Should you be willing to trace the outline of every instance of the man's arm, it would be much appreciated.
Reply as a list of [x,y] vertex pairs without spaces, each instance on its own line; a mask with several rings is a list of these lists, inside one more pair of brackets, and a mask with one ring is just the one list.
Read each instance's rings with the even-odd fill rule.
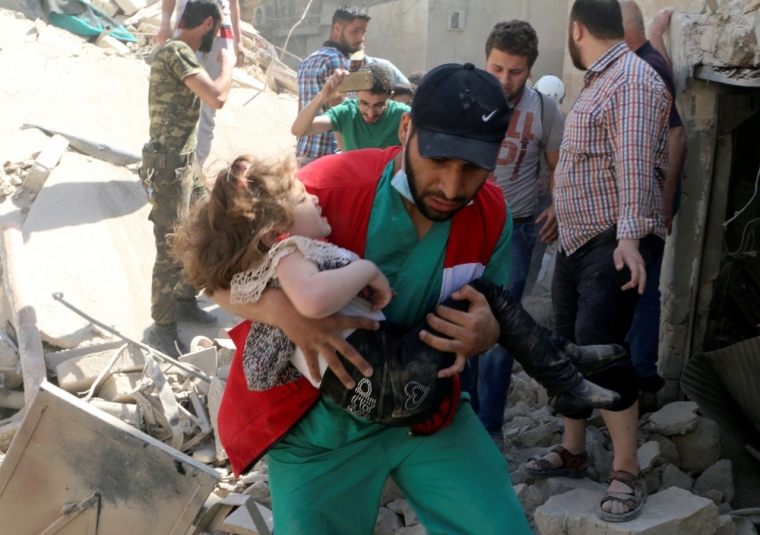
[[245,56],[242,41],[242,35],[240,29],[240,15],[239,0],[229,0],[231,24],[232,25],[234,50],[236,60],[235,65],[237,67],[242,67],[244,62]]
[[234,60],[230,51],[222,48],[216,60],[221,64],[221,71],[216,80],[212,80],[206,71],[202,70],[196,74],[187,77],[183,79],[184,84],[210,107],[214,109],[221,109],[224,105],[228,97],[231,85]]
[[656,182],[653,177],[656,148],[668,117],[671,99],[667,93],[654,86],[639,82],[623,85],[616,91],[605,112],[612,115],[609,120],[611,141],[614,148],[613,161],[618,187],[618,213],[617,230],[618,246],[613,255],[616,268],[621,271],[627,265],[631,272],[631,281],[622,287],[623,291],[638,287],[639,293],[643,293],[646,282],[646,268],[638,249],[640,239],[653,232],[656,221],[649,216],[651,208],[650,203],[660,192],[655,190]]
[[[558,225],[556,217],[556,213],[553,204],[552,204],[537,217],[536,223],[546,220],[539,233],[541,241],[548,244],[554,242],[558,237]],[[554,174],[559,158],[559,150],[551,152],[545,152],[545,159],[549,173],[548,193],[552,194],[554,186]]]
[[322,356],[335,374],[348,389],[355,388],[355,383],[341,363],[337,355],[338,352],[358,368],[367,377],[372,376],[372,368],[355,349],[342,337],[343,329],[357,329],[376,330],[380,327],[377,322],[368,318],[344,316],[337,314],[321,319],[306,319],[298,313],[282,291],[268,288],[256,303],[234,304],[230,303],[230,290],[217,290],[211,297],[221,308],[234,315],[253,321],[275,326],[281,329],[289,339],[303,351],[313,379],[317,381],[322,380],[319,372],[318,355]]
[[291,128],[291,133],[295,136],[309,136],[329,132],[333,127],[331,119],[324,115],[318,116],[319,112],[324,103],[329,101],[331,97],[337,94],[336,89],[348,72],[340,68],[327,80],[320,91],[315,98],[304,107],[298,114]]
[[161,5],[161,23],[159,31],[156,37],[157,44],[162,44],[173,37],[174,30],[171,25],[171,18],[174,12],[176,5],[176,0],[162,0]]
[[686,146],[686,134],[683,126],[669,128],[668,150],[669,154],[669,159],[668,172],[663,187],[663,197],[665,220],[668,235],[672,234],[672,223],[674,215],[673,207],[677,190],[678,184],[680,182],[685,160]]
[[659,12],[651,22],[649,30],[649,39],[652,45],[663,57],[667,63],[669,68],[672,70],[672,64],[663,37],[668,28],[674,10],[671,8],[666,8]]

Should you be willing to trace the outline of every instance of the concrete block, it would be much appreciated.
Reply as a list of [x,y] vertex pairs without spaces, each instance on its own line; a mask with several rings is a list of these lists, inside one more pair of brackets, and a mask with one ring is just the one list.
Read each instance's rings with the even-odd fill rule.
[[208,400],[207,405],[212,426],[214,430],[215,442],[217,452],[217,456],[220,461],[228,458],[220,441],[218,435],[217,420],[224,391],[227,382],[217,376],[213,378],[209,388]]
[[178,360],[181,362],[185,362],[193,365],[197,367],[207,375],[211,377],[215,376],[217,373],[217,352],[216,347],[212,346],[205,349],[188,354],[180,356]]
[[130,373],[118,373],[112,374],[110,378],[104,382],[99,391],[99,396],[107,401],[118,403],[135,403],[135,400],[131,393],[142,379],[142,372],[132,372]]
[[523,433],[516,437],[512,442],[519,448],[526,448],[540,446],[547,447],[557,443],[561,429],[558,422],[554,421],[530,430]]
[[392,478],[388,477],[383,488],[381,496],[380,505],[383,506],[388,504],[400,498],[404,497],[400,489]]
[[719,461],[715,464],[703,472],[701,476],[697,479],[693,489],[694,493],[706,497],[709,490],[716,490],[723,494],[725,502],[731,502],[735,494],[733,473],[732,470],[732,461],[725,459]]
[[97,408],[110,415],[117,418],[126,423],[133,426],[137,426],[137,418],[138,408],[135,404],[119,403],[115,403],[96,398],[92,398],[89,402],[90,405]]
[[407,527],[411,527],[420,524],[420,520],[410,506],[406,499],[401,498],[387,504],[387,508],[404,518],[404,525]]
[[651,415],[649,419],[652,424],[654,431],[666,436],[681,435],[691,432],[696,428],[700,417],[696,414],[698,407],[695,402],[676,402],[665,406],[660,410]]
[[650,497],[641,516],[628,522],[618,523],[609,523],[601,520],[598,516],[601,494],[583,490],[577,490],[551,498],[543,505],[537,509],[534,518],[542,535],[714,535],[719,525],[717,508],[712,501],[694,495],[682,489],[671,488]]
[[115,0],[126,16],[130,16],[147,6],[145,0]]
[[22,183],[25,189],[34,193],[38,193],[41,191],[51,172],[49,169],[35,162],[29,170],[29,171]]
[[403,521],[402,521],[400,516],[389,509],[385,507],[381,507],[379,510],[373,535],[395,535],[399,529],[404,527]]
[[660,453],[660,445],[655,441],[649,441],[640,447],[637,451],[638,462],[642,472],[647,473],[657,466],[663,463]]
[[215,447],[210,447],[197,450],[192,455],[195,460],[199,461],[207,464],[215,462],[217,458]]
[[[71,393],[83,392],[89,389],[100,374],[112,360],[115,350],[80,357],[65,361],[57,366],[56,371],[59,387]],[[142,350],[134,346],[129,346],[120,353],[104,380],[114,373],[121,373],[141,371],[147,362]]]
[[694,472],[701,473],[717,462],[720,456],[720,429],[717,423],[709,419],[700,417],[696,428],[691,432],[684,435],[674,435],[672,438],[678,448],[681,459],[681,469],[687,472]]
[[144,191],[129,169],[113,165],[70,151],[65,153],[37,197],[22,228],[30,280],[35,280],[28,299],[35,303],[38,324],[43,341],[62,348],[73,348],[85,341],[103,340],[103,334],[84,319],[68,310],[50,297],[52,293],[64,291],[67,300],[107,325],[113,325],[127,335],[139,340],[152,322],[150,315],[150,293],[152,266],[155,259],[155,243],[151,225],[145,222],[151,206],[146,202]]
[[64,152],[67,150],[69,143],[67,139],[60,135],[57,134],[52,137],[50,141],[37,157],[35,162],[51,170],[57,166]]
[[731,516],[727,515],[721,515],[719,518],[719,524],[718,529],[715,535],[738,535],[738,532],[736,526],[733,521]]
[[112,0],[92,0],[92,5],[103,11],[113,18],[117,14],[121,11],[121,7]]
[[663,458],[676,466],[680,466],[680,455],[674,442],[661,434],[655,434],[650,438],[659,444],[660,448],[660,452]]
[[106,33],[101,33],[101,35],[96,39],[95,44],[97,46],[108,50],[112,50],[118,53],[118,54],[125,55],[129,54],[130,50],[127,46],[117,39],[111,36]]
[[694,485],[694,481],[687,475],[680,470],[676,466],[671,464],[664,469],[661,480],[661,486],[662,490],[673,487],[680,488],[689,491],[691,491]]

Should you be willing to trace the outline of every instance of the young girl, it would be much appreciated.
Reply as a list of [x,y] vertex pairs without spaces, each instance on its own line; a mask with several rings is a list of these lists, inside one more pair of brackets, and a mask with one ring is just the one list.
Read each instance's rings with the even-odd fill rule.
[[[302,316],[321,319],[338,312],[384,320],[380,311],[394,296],[387,280],[375,264],[325,241],[332,227],[322,215],[317,197],[307,193],[295,176],[293,162],[267,163],[248,156],[237,157],[230,168],[219,174],[209,198],[198,203],[174,234],[173,247],[175,256],[183,261],[190,282],[212,295],[216,290],[231,289],[231,303],[255,303],[267,287],[281,288]],[[253,323],[243,353],[244,371],[250,390],[264,390],[306,377],[328,397],[359,417],[391,425],[412,425],[432,415],[451,387],[451,379],[437,379],[437,372],[453,364],[454,356],[434,350],[419,340],[419,331],[427,326],[423,324],[409,332],[383,321],[380,330],[343,333],[376,370],[371,378],[365,378],[346,359],[340,359],[357,383],[354,389],[346,390],[319,357],[322,383],[311,377],[303,355],[278,327]],[[566,414],[590,407],[609,408],[619,396],[584,380],[573,364],[589,372],[624,355],[623,349],[612,345],[579,348],[536,324],[505,289],[481,280],[470,283],[486,297],[503,332],[498,342],[512,353],[528,373],[547,387],[555,409]],[[442,303],[451,308],[466,308],[469,303],[450,299]]]

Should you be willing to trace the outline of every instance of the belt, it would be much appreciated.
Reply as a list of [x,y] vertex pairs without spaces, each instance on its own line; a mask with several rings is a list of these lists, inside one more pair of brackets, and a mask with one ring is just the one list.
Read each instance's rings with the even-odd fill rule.
[[520,224],[529,223],[533,222],[533,217],[529,216],[530,217],[513,218],[513,224]]
[[174,169],[188,166],[192,163],[194,154],[193,152],[181,154],[171,153],[162,153],[146,151],[144,146],[142,153],[143,161],[142,165],[146,168],[163,169]]

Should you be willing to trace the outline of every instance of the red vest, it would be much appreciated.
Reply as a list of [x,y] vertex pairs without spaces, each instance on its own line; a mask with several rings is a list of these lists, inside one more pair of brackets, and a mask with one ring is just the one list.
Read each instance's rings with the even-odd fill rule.
[[[242,353],[251,323],[247,320],[231,330],[230,335],[237,348],[232,363],[218,418],[218,433],[236,475],[243,472],[270,449],[305,416],[319,398],[319,391],[305,378],[264,391],[249,391],[242,367]],[[309,192],[318,196],[323,215],[327,217],[333,227],[330,242],[364,256],[370,214],[378,182],[389,161],[399,153],[400,146],[386,149],[365,149],[320,158],[300,170],[298,176]],[[501,190],[487,181],[471,203],[454,216],[446,251],[441,300],[482,274],[506,224],[507,210]],[[430,434],[448,425],[453,418],[460,394],[459,380],[455,378],[452,394],[432,419],[412,429],[421,434]]]

